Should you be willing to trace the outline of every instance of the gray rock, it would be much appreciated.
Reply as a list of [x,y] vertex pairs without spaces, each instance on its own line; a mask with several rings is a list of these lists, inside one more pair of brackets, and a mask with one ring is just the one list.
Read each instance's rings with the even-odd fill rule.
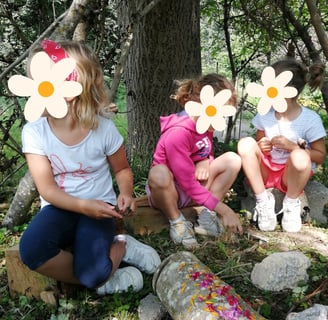
[[296,287],[299,281],[307,281],[308,279],[307,269],[310,265],[310,261],[303,253],[295,251],[286,252],[274,253],[265,258],[262,262],[255,265],[251,274],[251,279],[254,285],[261,289],[275,292],[289,288],[291,289]]
[[310,211],[311,209],[310,214],[311,218],[319,223],[327,224],[328,220],[327,221],[328,218],[324,211],[325,205],[327,205],[328,203],[328,188],[316,181],[309,181],[305,188],[305,191],[307,195],[309,203]]
[[317,304],[314,305],[314,306],[302,312],[298,313],[291,313],[287,316],[286,320],[327,320],[328,318],[328,306],[321,305]]
[[159,320],[163,319],[167,312],[165,308],[161,302],[159,301],[158,297],[152,294],[148,294],[145,298],[141,300],[138,310],[139,320]]

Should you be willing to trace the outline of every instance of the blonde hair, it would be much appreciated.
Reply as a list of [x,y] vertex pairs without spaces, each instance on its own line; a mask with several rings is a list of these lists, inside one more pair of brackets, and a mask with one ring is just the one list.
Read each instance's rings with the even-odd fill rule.
[[200,92],[202,88],[206,85],[212,85],[215,94],[225,89],[229,89],[232,91],[232,95],[228,102],[229,105],[237,106],[237,97],[234,86],[223,76],[215,73],[211,73],[203,76],[195,80],[191,79],[181,80],[176,81],[178,87],[174,95],[170,97],[174,98],[181,106],[184,106],[187,101],[195,101],[200,102]]
[[[87,45],[82,42],[72,41],[59,41],[58,43],[65,51],[69,57],[73,58],[76,62],[77,81],[82,84],[83,90],[81,95],[73,99],[70,103],[69,111],[72,117],[82,125],[83,127],[91,129],[96,129],[98,125],[98,117],[109,103],[108,89],[106,87],[104,81],[103,70],[97,57]],[[30,56],[34,55],[37,51],[42,51],[42,47],[39,47],[34,49]]]
[[324,76],[324,65],[321,63],[314,63],[308,68],[303,64],[291,58],[280,60],[271,65],[275,70],[277,75],[284,71],[290,70],[293,74],[293,77],[287,86],[294,86],[298,91],[298,95],[302,92],[306,84],[310,87],[311,92],[315,91],[316,89],[321,87],[323,82]]

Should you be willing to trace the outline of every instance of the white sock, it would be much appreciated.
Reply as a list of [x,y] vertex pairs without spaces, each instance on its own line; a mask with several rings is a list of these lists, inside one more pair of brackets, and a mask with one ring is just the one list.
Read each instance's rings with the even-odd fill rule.
[[185,220],[184,217],[181,212],[179,212],[179,216],[178,218],[173,220],[169,219],[169,221],[170,225],[174,224],[178,222],[181,222]]
[[290,203],[294,203],[298,201],[298,198],[289,198],[286,194],[283,201],[286,202]]
[[126,242],[126,236],[123,234],[119,234],[114,237],[114,241],[112,242],[122,241]]
[[268,201],[269,199],[267,191],[265,189],[265,191],[259,194],[257,194],[255,195],[256,199],[257,204],[259,202]]

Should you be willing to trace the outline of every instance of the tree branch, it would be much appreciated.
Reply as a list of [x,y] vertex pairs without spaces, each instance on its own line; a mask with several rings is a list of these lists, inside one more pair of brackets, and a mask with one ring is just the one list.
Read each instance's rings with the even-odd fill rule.
[[0,74],[0,83],[6,75],[14,68],[18,65],[27,57],[29,52],[36,44],[40,42],[40,40],[44,38],[51,32],[55,29],[62,19],[66,16],[67,12],[67,11],[60,16],[43,32],[32,44],[23,54],[10,65]]

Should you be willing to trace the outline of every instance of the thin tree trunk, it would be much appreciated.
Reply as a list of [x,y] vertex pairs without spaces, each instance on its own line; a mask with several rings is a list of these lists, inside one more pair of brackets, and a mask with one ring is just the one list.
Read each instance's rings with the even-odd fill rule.
[[35,185],[31,175],[28,170],[22,179],[21,179],[14,197],[8,210],[2,223],[2,226],[11,229],[16,226],[24,223],[28,222],[30,217],[29,212],[31,205],[38,195],[38,192]]

